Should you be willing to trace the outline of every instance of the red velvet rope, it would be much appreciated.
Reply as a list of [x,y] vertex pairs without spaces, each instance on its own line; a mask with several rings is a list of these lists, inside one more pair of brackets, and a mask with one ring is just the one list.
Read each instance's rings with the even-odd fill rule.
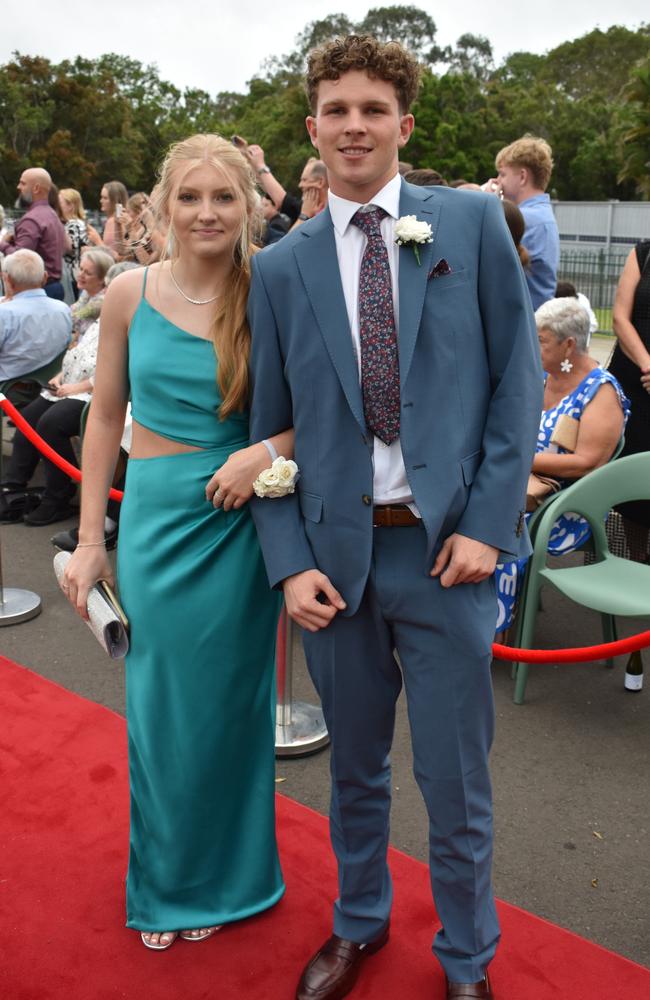
[[[48,443],[44,441],[7,398],[4,394],[0,393],[0,407],[15,425],[40,452],[46,458],[76,482],[82,482],[82,475],[81,471],[59,455]],[[119,501],[123,500],[124,492],[111,488],[109,492],[110,498]]]
[[617,655],[628,654],[650,646],[650,631],[645,631],[630,637],[612,642],[587,647],[565,648],[551,650],[525,649],[505,646],[494,642],[492,650],[494,658],[508,661],[534,663],[574,663],[608,659]]
[[[627,654],[650,646],[650,631],[645,631],[634,636],[608,643],[588,647],[566,648],[554,650],[536,650],[516,648],[494,643],[491,649],[495,658],[508,661],[534,663],[565,663],[586,662],[609,658],[618,655]],[[0,407],[35,447],[49,460],[78,483],[83,479],[81,471],[61,457],[44,441],[20,414],[4,394],[0,393]],[[124,495],[122,491],[111,489],[109,494],[112,499],[121,501]]]

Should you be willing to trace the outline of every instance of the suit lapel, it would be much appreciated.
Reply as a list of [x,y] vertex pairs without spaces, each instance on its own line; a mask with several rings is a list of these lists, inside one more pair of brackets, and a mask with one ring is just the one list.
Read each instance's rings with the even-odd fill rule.
[[417,220],[430,224],[433,238],[432,242],[419,246],[420,260],[419,266],[412,246],[404,246],[399,249],[399,337],[400,379],[403,387],[409,372],[421,319],[429,275],[433,266],[434,250],[440,214],[440,206],[432,191],[427,188],[421,188],[402,182],[402,189],[400,199],[400,217],[407,215],[415,215]]
[[329,210],[327,207],[312,223],[299,229],[302,239],[297,240],[293,249],[298,268],[327,349],[349,405],[362,430],[366,431],[357,362],[354,353],[345,300],[340,278],[333,226]]

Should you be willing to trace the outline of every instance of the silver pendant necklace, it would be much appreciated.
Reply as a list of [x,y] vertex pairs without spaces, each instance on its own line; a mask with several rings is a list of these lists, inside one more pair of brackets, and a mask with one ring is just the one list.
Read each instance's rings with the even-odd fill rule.
[[173,265],[170,264],[170,275],[172,282],[177,290],[185,300],[194,305],[204,305],[212,303],[219,297],[220,293],[218,293],[210,298],[203,300],[194,299],[188,296],[179,285],[175,278],[173,271]]

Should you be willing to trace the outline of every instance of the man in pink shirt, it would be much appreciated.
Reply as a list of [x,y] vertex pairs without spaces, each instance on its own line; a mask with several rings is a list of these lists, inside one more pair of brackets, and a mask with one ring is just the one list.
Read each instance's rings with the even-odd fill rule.
[[14,234],[7,239],[0,242],[0,251],[7,256],[20,249],[29,249],[39,254],[44,261],[47,279],[44,288],[48,297],[63,300],[63,287],[61,283],[62,261],[66,237],[64,226],[48,202],[48,196],[52,183],[49,173],[43,168],[35,167],[24,170],[17,186],[19,194],[18,204],[27,210],[21,219],[16,223]]

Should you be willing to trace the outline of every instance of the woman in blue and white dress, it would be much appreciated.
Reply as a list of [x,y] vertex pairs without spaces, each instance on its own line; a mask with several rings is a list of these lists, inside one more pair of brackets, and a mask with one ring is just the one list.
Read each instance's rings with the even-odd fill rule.
[[[608,462],[614,452],[622,434],[630,411],[630,404],[614,376],[600,367],[587,351],[589,336],[589,316],[575,299],[561,298],[551,300],[542,305],[535,314],[543,366],[546,374],[544,402],[532,472],[558,480],[563,487]],[[497,565],[496,574],[498,613],[496,631],[501,632],[509,628],[513,621],[527,559]],[[591,533],[588,524],[583,518],[569,512],[559,517],[551,533],[548,550],[551,555],[562,555],[574,550],[584,543]]]

